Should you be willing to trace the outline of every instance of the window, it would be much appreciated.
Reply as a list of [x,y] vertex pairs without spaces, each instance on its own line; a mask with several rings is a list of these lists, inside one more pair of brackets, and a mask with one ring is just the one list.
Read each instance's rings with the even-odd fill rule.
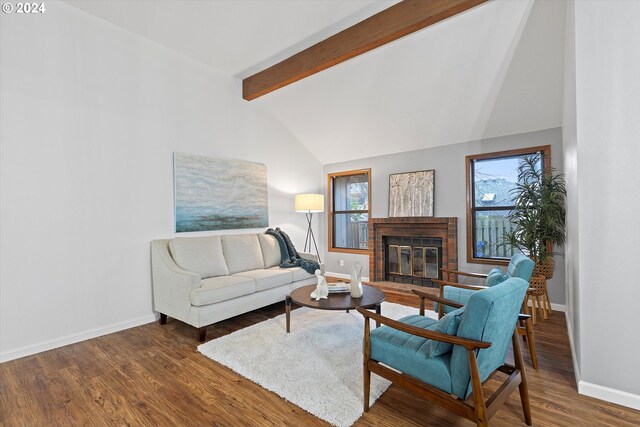
[[509,212],[513,209],[514,198],[511,192],[517,182],[518,168],[525,156],[540,154],[544,160],[539,162],[539,167],[550,171],[550,145],[530,148],[475,155],[466,157],[467,185],[467,261],[476,263],[506,264],[515,251],[511,246],[501,245],[503,232],[511,231],[513,225],[508,218]]
[[329,215],[329,251],[360,253],[368,252],[368,222],[370,214],[370,169],[364,169],[345,172],[328,174],[328,198],[330,202]]

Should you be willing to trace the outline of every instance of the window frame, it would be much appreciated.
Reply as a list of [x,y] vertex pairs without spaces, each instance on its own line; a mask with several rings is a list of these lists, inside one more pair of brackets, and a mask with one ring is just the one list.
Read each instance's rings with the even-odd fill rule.
[[[543,156],[542,168],[545,174],[551,173],[551,145],[538,146],[487,153],[485,153],[465,156],[466,174],[466,235],[467,263],[499,265],[508,265],[510,259],[494,258],[490,257],[480,258],[475,256],[474,244],[475,216],[477,209],[474,204],[474,175],[472,168],[474,160],[498,159],[502,158],[536,154],[541,152]],[[504,206],[480,210],[505,210]]]
[[[371,168],[331,173],[327,174],[328,211],[328,252],[337,252],[357,254],[369,254],[369,249],[361,249],[334,247],[334,215],[338,214],[359,213],[367,213],[368,223],[371,218]],[[335,202],[333,196],[333,178],[342,177],[361,174],[366,174],[367,176],[368,189],[367,194],[367,210],[350,211],[334,211]]]

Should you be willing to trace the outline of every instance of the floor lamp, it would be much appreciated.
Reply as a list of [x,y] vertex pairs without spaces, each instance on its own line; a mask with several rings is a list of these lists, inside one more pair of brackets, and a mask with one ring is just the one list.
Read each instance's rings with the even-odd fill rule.
[[298,212],[305,213],[307,218],[308,226],[307,234],[305,240],[304,252],[307,252],[307,246],[310,253],[312,247],[312,243],[318,257],[318,262],[321,263],[320,257],[312,228],[312,221],[313,213],[324,212],[324,195],[320,194],[299,194],[295,196],[295,211]]

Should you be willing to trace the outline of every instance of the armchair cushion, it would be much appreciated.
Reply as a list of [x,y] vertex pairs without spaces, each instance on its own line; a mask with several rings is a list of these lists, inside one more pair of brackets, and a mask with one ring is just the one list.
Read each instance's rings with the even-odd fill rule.
[[[419,337],[385,326],[382,326],[371,331],[371,338],[375,337],[387,341],[393,342],[397,344],[403,344],[410,343],[410,345],[417,349],[421,345],[425,343],[426,339]],[[397,321],[420,328],[433,330],[438,321],[431,318],[419,315],[412,315],[401,318]]]
[[[455,336],[462,318],[465,308],[463,307],[448,313],[444,316],[434,325],[428,329],[445,334]],[[450,352],[453,348],[453,344],[434,340],[428,340],[429,350],[429,357],[436,357]]]
[[[370,336],[371,352],[371,358],[420,380],[449,393],[451,392],[450,353],[435,357],[430,357],[430,341],[386,326],[382,326],[372,331]],[[438,321],[423,316],[413,315],[398,320],[404,323],[426,329],[432,329]],[[421,363],[416,363],[417,359]]]
[[498,284],[501,283],[507,279],[503,274],[501,269],[499,268],[501,267],[496,266],[488,273],[486,281],[486,286],[490,287]]

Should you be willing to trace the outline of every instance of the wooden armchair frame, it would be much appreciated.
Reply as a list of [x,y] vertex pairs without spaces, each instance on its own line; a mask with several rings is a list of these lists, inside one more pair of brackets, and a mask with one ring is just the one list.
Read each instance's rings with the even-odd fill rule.
[[[402,323],[371,312],[358,306],[357,311],[365,317],[364,336],[363,377],[364,397],[364,411],[368,413],[370,396],[370,383],[371,371],[391,381],[395,384],[425,399],[430,400],[461,416],[474,422],[479,426],[488,426],[488,421],[518,386],[525,420],[528,426],[532,424],[526,377],[523,367],[522,355],[515,330],[512,338],[515,366],[505,364],[496,370],[509,375],[504,383],[485,401],[476,356],[476,350],[490,347],[491,343],[462,338],[420,328]],[[388,368],[371,358],[370,319],[406,333],[424,338],[463,346],[467,350],[472,386],[472,395],[465,400],[434,387],[406,374]],[[467,401],[472,397],[473,405]]]
[[[464,306],[457,301],[448,300],[444,298],[444,287],[448,286],[477,291],[488,288],[485,286],[461,284],[432,278],[432,282],[438,285],[440,289],[438,298],[419,289],[412,289],[412,292],[420,297],[419,309],[419,313],[424,316],[425,308],[425,298],[439,303],[438,312],[438,319],[444,315],[444,307],[445,305],[457,308]],[[528,345],[533,368],[537,370],[538,366],[537,356],[531,316],[528,311],[528,301],[529,295],[527,294],[522,306],[522,313],[519,317],[516,332],[526,340]],[[482,276],[479,273],[463,273],[466,275],[475,275]],[[445,271],[453,272],[453,270],[441,269]]]
[[488,276],[488,274],[482,273],[476,273],[466,272],[444,268],[445,267],[441,268],[442,272],[447,274],[447,281],[453,281],[451,277],[451,274],[455,276],[459,275],[476,278],[482,278],[486,279]]

